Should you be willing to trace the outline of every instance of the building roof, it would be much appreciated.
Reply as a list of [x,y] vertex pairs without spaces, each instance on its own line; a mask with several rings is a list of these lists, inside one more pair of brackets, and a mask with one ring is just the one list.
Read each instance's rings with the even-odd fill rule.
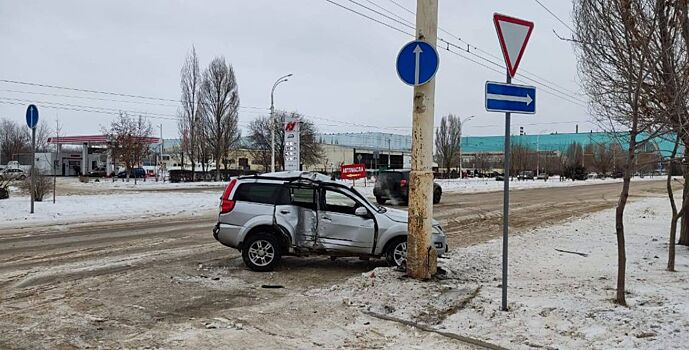
[[[54,144],[80,144],[87,143],[100,144],[104,144],[108,143],[108,135],[84,135],[82,136],[71,136],[49,137],[47,142]],[[159,143],[161,139],[154,137],[146,137],[142,139],[147,143]]]
[[[586,133],[560,133],[533,135],[511,135],[512,144],[519,144],[524,145],[534,150],[545,151],[554,151],[565,152],[568,147],[575,142],[583,146],[602,144],[608,145],[613,144],[617,144],[624,148],[628,147],[628,133],[624,132],[616,132],[612,133],[600,132],[590,132]],[[480,136],[478,137],[470,136],[461,138],[462,153],[502,153],[504,150],[504,136]],[[659,137],[652,140],[648,145],[649,149],[657,149],[664,155],[670,155],[674,144],[670,137]]]

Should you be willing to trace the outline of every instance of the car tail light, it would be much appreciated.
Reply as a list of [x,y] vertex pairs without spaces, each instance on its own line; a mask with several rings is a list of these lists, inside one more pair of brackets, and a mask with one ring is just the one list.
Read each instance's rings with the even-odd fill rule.
[[220,211],[221,214],[228,213],[233,210],[235,205],[235,201],[230,199],[230,195],[237,181],[236,179],[232,179],[226,188],[221,198]]
[[402,179],[400,182],[400,186],[403,187],[405,187],[407,185],[407,181],[406,179]]

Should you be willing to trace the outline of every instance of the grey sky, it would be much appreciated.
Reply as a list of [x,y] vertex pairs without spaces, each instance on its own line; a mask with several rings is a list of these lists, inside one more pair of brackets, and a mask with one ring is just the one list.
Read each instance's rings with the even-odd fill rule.
[[[276,108],[299,111],[307,115],[326,119],[314,119],[322,132],[356,132],[369,130],[407,134],[410,129],[412,88],[400,82],[394,68],[395,58],[400,48],[412,38],[321,0],[184,1],[62,1],[0,0],[0,79],[39,83],[179,100],[179,70],[187,52],[195,45],[203,68],[215,56],[223,55],[233,65],[237,75],[242,106],[268,108],[270,88],[275,79],[286,73],[294,73],[293,79],[279,87],[276,94]],[[498,58],[493,58],[482,52],[476,53],[502,64],[502,58],[492,21],[492,13],[497,12],[535,21],[536,25],[518,74],[528,71],[538,76],[537,80],[561,90],[578,91],[575,55],[571,44],[557,39],[552,31],[568,36],[568,30],[533,0],[490,1],[440,0],[439,21],[442,28]],[[64,125],[63,134],[95,134],[114,117],[107,114],[52,109],[42,105],[42,101],[156,113],[166,116],[176,115],[175,103],[85,93],[11,84],[0,83],[0,116],[23,122],[26,104],[36,100],[43,119],[53,124],[57,114]],[[436,89],[436,122],[447,113],[476,117],[466,124],[465,135],[497,135],[503,132],[503,115],[485,112],[483,91],[485,80],[504,81],[504,74],[495,72],[440,49],[441,60]],[[582,130],[592,129],[586,108],[547,94],[539,85],[537,115],[513,117],[513,130],[523,125],[528,134],[543,131],[573,132],[577,120]],[[571,1],[540,0],[567,23],[570,23]],[[414,17],[389,0],[370,0],[378,4],[414,22]],[[161,124],[166,137],[176,136],[176,122],[166,119],[150,119],[154,125]],[[240,123],[243,127],[263,111],[245,107],[240,112]],[[138,102],[127,103],[12,92],[8,90]],[[349,7],[367,12],[348,0],[332,0]],[[415,0],[395,0],[408,8],[415,10]],[[444,33],[438,35],[458,45],[466,45]],[[368,0],[354,0],[372,8],[376,8]],[[491,65],[474,56],[462,53],[466,57]]]

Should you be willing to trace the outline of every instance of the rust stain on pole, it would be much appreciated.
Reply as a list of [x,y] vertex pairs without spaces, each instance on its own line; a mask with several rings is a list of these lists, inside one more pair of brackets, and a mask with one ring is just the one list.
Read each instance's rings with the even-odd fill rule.
[[[433,208],[432,203],[433,180],[432,165],[434,114],[435,78],[425,84],[414,88],[413,105],[412,153],[409,200],[409,211],[407,255],[407,272],[410,277],[418,279],[430,279],[437,269],[437,254],[431,240]],[[438,4],[437,0],[417,0],[416,35],[417,39],[424,40],[435,47],[437,39],[437,18]]]

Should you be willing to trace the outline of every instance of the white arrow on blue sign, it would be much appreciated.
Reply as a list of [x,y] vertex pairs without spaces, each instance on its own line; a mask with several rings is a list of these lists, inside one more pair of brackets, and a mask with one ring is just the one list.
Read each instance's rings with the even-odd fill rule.
[[532,86],[527,86],[494,82],[487,81],[485,87],[485,102],[487,111],[496,112],[508,112],[526,114],[534,114],[536,107],[536,88]]
[[418,86],[425,84],[432,79],[437,71],[439,64],[439,57],[437,52],[433,46],[426,42],[421,40],[416,40],[408,43],[401,49],[398,55],[396,65],[398,75],[402,81],[409,85]]
[[26,118],[27,126],[32,129],[36,128],[39,119],[39,115],[37,107],[32,104],[27,107],[26,114]]

